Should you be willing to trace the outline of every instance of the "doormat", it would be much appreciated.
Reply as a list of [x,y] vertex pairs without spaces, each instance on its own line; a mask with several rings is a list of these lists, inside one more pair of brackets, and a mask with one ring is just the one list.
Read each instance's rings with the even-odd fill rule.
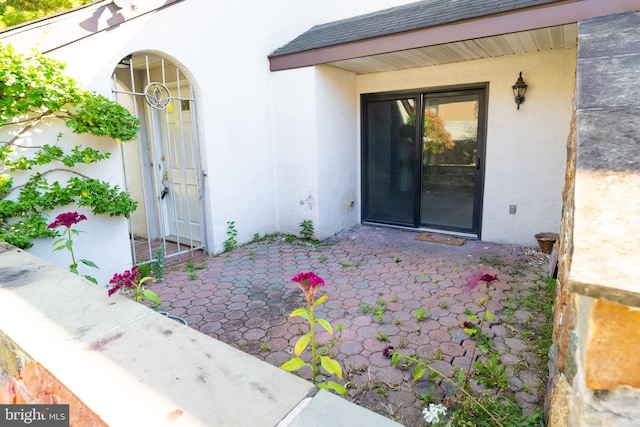
[[434,243],[442,243],[450,245],[460,246],[465,243],[466,239],[442,234],[432,233],[426,232],[422,232],[417,235],[415,239]]

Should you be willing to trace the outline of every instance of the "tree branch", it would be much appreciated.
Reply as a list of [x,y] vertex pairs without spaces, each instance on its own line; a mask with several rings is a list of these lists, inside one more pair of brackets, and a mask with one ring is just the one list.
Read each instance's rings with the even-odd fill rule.
[[[64,172],[75,175],[79,176],[86,179],[91,179],[90,177],[81,173],[68,169],[58,168],[54,168],[41,173],[40,176],[42,177],[47,175],[53,172]],[[15,190],[22,188],[26,186],[26,184],[16,186],[12,188],[7,192],[3,198],[7,196],[13,192]]]
[[39,146],[25,146],[17,144],[16,141],[21,138],[24,133],[36,126],[39,122],[48,118],[55,118],[66,119],[71,117],[67,115],[59,115],[55,113],[44,113],[39,116],[30,118],[20,121],[13,123],[5,123],[5,125],[17,125],[21,124],[28,123],[25,127],[20,130],[11,140],[7,141],[0,141],[0,143],[6,146],[14,146],[22,148],[43,148]]

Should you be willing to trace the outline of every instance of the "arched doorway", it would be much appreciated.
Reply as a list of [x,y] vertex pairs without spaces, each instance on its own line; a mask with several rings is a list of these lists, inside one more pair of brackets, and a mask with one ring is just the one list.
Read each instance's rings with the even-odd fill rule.
[[141,122],[138,141],[121,145],[126,189],[139,204],[129,222],[133,264],[164,260],[181,259],[205,248],[204,202],[203,177],[200,160],[193,88],[184,72],[174,63],[158,54],[146,53],[136,53],[123,58],[117,65],[112,76],[112,91],[117,102],[129,109]]

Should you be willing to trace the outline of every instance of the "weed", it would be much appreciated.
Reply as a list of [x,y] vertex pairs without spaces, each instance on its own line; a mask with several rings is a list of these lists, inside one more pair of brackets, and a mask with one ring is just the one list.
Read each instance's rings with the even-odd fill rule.
[[383,342],[390,342],[390,340],[389,336],[381,332],[379,333],[378,333],[376,337],[378,341]]
[[268,343],[265,342],[261,342],[260,345],[259,352],[270,352],[271,350],[271,349]]
[[394,260],[394,262],[398,264],[402,262],[403,261],[399,258],[397,256]]
[[286,243],[291,243],[295,241],[296,240],[296,236],[291,234],[286,234],[283,239]]
[[194,273],[197,269],[198,270],[206,268],[206,264],[202,263],[197,265],[194,265],[193,262],[189,261],[183,269],[184,272]]
[[443,360],[445,356],[443,352],[440,350],[438,349],[433,352],[433,360]]
[[261,238],[259,233],[255,233],[253,236],[253,242],[257,242],[256,243],[260,241],[261,239]]
[[396,302],[398,300],[397,296],[391,296],[390,298],[390,302]]
[[357,259],[354,263],[354,267],[356,267],[356,268],[361,266],[362,265],[362,261],[358,260]]
[[343,262],[341,262],[340,265],[344,268],[350,267],[351,265],[351,264]]
[[236,238],[238,234],[238,232],[235,226],[235,221],[227,221],[227,231],[226,233],[228,237],[223,243],[224,248],[226,252],[233,250],[237,248],[237,243],[238,243]]
[[499,354],[493,353],[489,359],[482,361],[478,360],[473,363],[477,373],[471,377],[476,380],[480,384],[486,387],[495,387],[502,389],[507,388],[510,382],[506,379],[507,373],[504,364],[500,363],[499,358]]
[[158,247],[154,252],[154,257],[150,264],[151,268],[151,273],[155,279],[160,280],[162,279],[164,274],[164,270],[166,263],[165,252],[163,247]]
[[328,260],[328,257],[324,255],[323,255],[318,258],[318,260],[319,262],[324,263]]
[[358,305],[359,311],[366,315],[367,315],[371,314],[372,310],[370,306],[363,302],[360,302]]
[[439,305],[440,308],[445,309],[448,307],[448,302],[445,300],[444,300],[440,302]]
[[385,311],[386,313],[386,308],[387,302],[383,299],[379,299],[376,303],[373,310],[375,315],[377,319],[380,324],[383,322],[383,318]]
[[189,280],[194,281],[192,280],[197,280],[198,278],[198,277],[197,273],[193,272],[189,274],[188,279]]
[[419,308],[414,311],[414,316],[417,321],[424,321],[426,318],[426,316],[429,312],[429,310],[425,308]]
[[305,219],[299,224],[300,228],[300,236],[305,240],[312,240],[313,238],[314,232],[314,228],[313,221],[309,219]]
[[505,265],[504,260],[501,258],[497,256],[494,256],[490,257],[480,257],[479,260],[480,263],[489,266],[497,267]]
[[255,251],[251,250],[250,252],[249,250],[248,256],[249,260],[255,260]]

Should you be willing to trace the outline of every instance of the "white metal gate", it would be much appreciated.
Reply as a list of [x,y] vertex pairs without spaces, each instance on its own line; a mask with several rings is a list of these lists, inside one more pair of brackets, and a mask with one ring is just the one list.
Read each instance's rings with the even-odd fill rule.
[[121,144],[126,189],[139,204],[129,221],[132,256],[135,264],[192,256],[195,251],[202,250],[206,247],[203,207],[203,184],[196,127],[195,101],[191,84],[178,66],[158,55],[141,53],[128,56],[122,59],[114,71],[112,79],[112,91],[116,101],[130,110],[142,122],[137,142]]

